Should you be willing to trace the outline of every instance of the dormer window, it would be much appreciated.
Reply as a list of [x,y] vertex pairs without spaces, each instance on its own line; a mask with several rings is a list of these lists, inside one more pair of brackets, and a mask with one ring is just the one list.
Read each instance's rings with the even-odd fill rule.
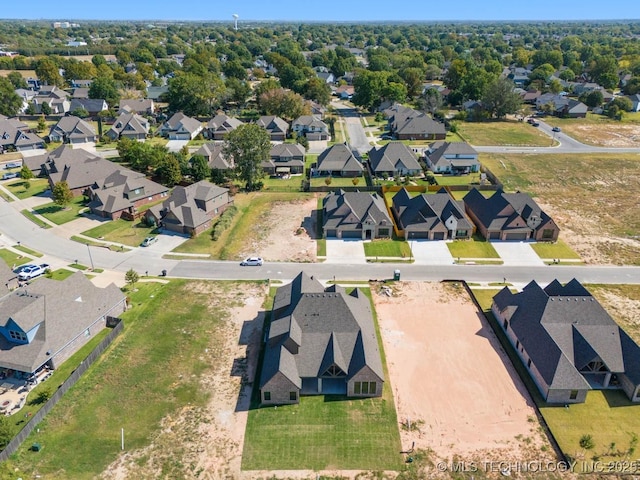
[[9,330],[9,334],[11,338],[11,339],[19,341],[25,342],[27,341],[27,337],[25,333],[19,331]]

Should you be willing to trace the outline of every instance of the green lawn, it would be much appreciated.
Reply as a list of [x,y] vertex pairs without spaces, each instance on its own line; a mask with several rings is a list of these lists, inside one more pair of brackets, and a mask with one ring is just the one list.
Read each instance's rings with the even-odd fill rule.
[[[256,394],[247,422],[242,463],[242,470],[273,470],[280,469],[295,470],[310,469],[401,470],[402,460],[398,425],[393,396],[374,308],[372,303],[378,339],[386,381],[384,385],[382,397],[369,399],[351,399],[335,396],[318,396],[302,397],[298,405],[258,408]],[[364,288],[364,292],[370,296],[369,289]],[[272,297],[266,302],[268,310]]]
[[13,197],[9,196],[4,190],[0,190],[0,198],[4,199],[6,202],[10,202],[14,201]]
[[452,242],[447,242],[446,244],[450,251],[453,257],[462,259],[469,258],[500,258],[493,246],[488,242],[478,236],[474,236],[471,240],[459,240]]
[[301,184],[305,177],[304,175],[293,175],[288,178],[272,177],[267,176],[262,180],[264,185],[263,190],[266,191],[301,191]]
[[46,275],[46,277],[49,278],[60,281],[65,279],[72,275],[73,275],[74,272],[70,270],[63,268],[49,272],[51,273]]
[[84,196],[79,196],[74,198],[70,204],[64,207],[63,207],[52,202],[45,204],[34,209],[34,212],[43,216],[55,224],[60,225],[74,220],[80,216],[79,214],[80,210],[85,208]]
[[107,244],[99,242],[88,240],[85,238],[74,235],[70,237],[70,240],[80,243],[84,245],[88,245],[98,247],[102,247],[107,248],[112,251],[119,252],[123,252],[130,251],[130,248],[115,246],[117,245],[109,245],[106,247]]
[[13,249],[14,248],[23,252],[29,255],[31,255],[39,258],[43,256],[43,254],[27,247],[22,245],[13,245]]
[[438,184],[442,186],[461,185],[469,185],[474,184],[479,185],[480,177],[480,173],[473,173],[466,175],[449,175],[435,174],[434,176]]
[[[345,187],[343,186],[351,187],[355,186],[353,182],[354,178],[348,177],[331,177],[331,181],[328,186],[333,188],[336,187]],[[321,187],[327,186],[326,180],[330,177],[311,177],[310,182],[312,187],[323,186]],[[354,177],[358,179],[357,186],[366,186],[366,181],[363,175],[359,177]]]
[[27,209],[23,209],[22,211],[21,209],[21,214],[38,226],[45,229],[52,228],[50,227],[52,226],[45,222],[40,218],[34,215],[31,211]]
[[495,145],[542,146],[551,146],[553,142],[551,138],[536,128],[525,122],[509,121],[491,121],[487,122],[461,122],[457,123],[457,127],[459,134],[471,144],[480,146],[491,145]]
[[25,264],[30,262],[31,260],[29,257],[21,256],[17,254],[12,251],[2,248],[4,249],[0,249],[0,259],[4,260],[4,261],[11,269],[15,265],[17,266]]
[[[124,428],[127,452],[143,449],[154,441],[164,419],[170,420],[188,415],[195,424],[192,434],[196,435],[200,416],[209,396],[209,390],[201,385],[201,377],[223,359],[222,336],[217,334],[223,319],[228,317],[227,309],[236,302],[235,292],[243,287],[236,283],[199,283],[204,288],[196,289],[186,281],[173,281],[169,284],[138,283],[135,291],[129,293],[133,308],[124,313],[125,329],[103,356],[63,398],[39,426],[40,432],[31,434],[12,460],[23,478],[34,478],[35,473],[47,478],[89,479],[98,477],[121,453],[120,432]],[[154,466],[163,478],[182,478],[189,467],[181,463],[187,456],[182,443],[174,442],[164,448],[174,449],[168,455],[154,458]],[[38,455],[27,450],[35,440],[43,446]]]
[[537,253],[540,258],[545,259],[580,259],[580,256],[571,249],[566,243],[559,239],[558,241],[553,243],[543,242],[531,244],[532,249]]
[[376,240],[364,243],[365,257],[390,257],[409,258],[411,255],[410,245],[404,240]]
[[26,190],[24,186],[25,181],[21,180],[7,184],[4,186],[20,199],[24,199],[33,196],[41,194],[48,190],[49,186],[47,179],[36,178],[28,180],[30,187]]
[[156,227],[148,227],[138,221],[133,222],[121,219],[106,222],[82,233],[82,234],[96,239],[114,242],[136,247],[140,245],[144,238],[156,233]]

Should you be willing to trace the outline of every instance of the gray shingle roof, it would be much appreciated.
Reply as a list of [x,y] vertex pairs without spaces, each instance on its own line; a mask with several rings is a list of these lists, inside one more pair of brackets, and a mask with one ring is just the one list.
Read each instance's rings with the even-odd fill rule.
[[399,222],[399,228],[423,231],[437,230],[442,231],[448,231],[445,222],[452,216],[456,219],[457,229],[472,230],[472,224],[466,215],[461,201],[456,201],[444,188],[434,194],[422,194],[414,197],[410,196],[407,190],[403,187],[393,198],[393,206],[397,213]]
[[472,146],[465,142],[455,142],[437,141],[430,145],[427,156],[433,167],[437,167],[441,165],[468,166],[478,164],[478,152]]
[[391,226],[392,222],[388,214],[383,198],[376,193],[362,192],[345,192],[341,190],[329,193],[323,200],[323,225],[325,229],[330,229],[347,226],[352,226],[352,229],[357,227],[367,220],[379,225],[387,225]]
[[107,134],[113,138],[118,138],[122,136],[132,135],[137,137],[141,135],[146,135],[149,131],[149,124],[148,120],[132,112],[122,111]]
[[234,167],[233,159],[228,159],[224,156],[222,144],[210,143],[202,145],[193,155],[201,155],[207,159],[209,168],[224,170],[230,169]]
[[360,161],[354,156],[353,152],[349,149],[347,145],[341,143],[339,144],[335,144],[326,149],[318,156],[316,169],[320,172],[333,172],[337,171],[344,172],[355,172],[362,173],[364,168]]
[[228,115],[224,114],[219,114],[207,122],[206,128],[213,132],[220,134],[224,134],[228,133],[243,124],[243,122],[233,117],[229,117]]
[[266,129],[270,134],[275,133],[285,133],[289,130],[289,125],[286,121],[279,117],[275,116],[263,116],[258,119],[256,123]]
[[75,116],[65,116],[60,119],[57,124],[51,127],[50,131],[50,135],[56,135],[61,137],[65,136],[70,139],[86,139],[92,141],[96,141],[96,132],[92,125],[80,118]]
[[369,161],[372,169],[375,173],[382,172],[395,172],[403,170],[410,170],[420,171],[421,168],[415,155],[411,149],[401,142],[392,141],[377,150],[374,146],[369,152]]

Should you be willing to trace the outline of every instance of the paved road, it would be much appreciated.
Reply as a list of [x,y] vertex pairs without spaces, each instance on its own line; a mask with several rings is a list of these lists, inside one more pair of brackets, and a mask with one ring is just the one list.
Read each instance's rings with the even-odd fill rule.
[[367,153],[371,148],[368,137],[362,124],[360,116],[355,109],[348,107],[342,103],[338,102],[333,102],[332,105],[337,109],[340,116],[342,116],[345,122],[346,132],[351,149],[356,151],[360,154]]

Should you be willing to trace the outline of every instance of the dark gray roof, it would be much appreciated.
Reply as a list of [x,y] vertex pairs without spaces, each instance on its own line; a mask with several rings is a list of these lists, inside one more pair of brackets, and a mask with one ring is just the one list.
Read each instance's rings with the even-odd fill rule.
[[363,172],[364,168],[360,161],[357,159],[347,145],[341,143],[339,144],[335,144],[326,149],[318,156],[316,169],[321,172],[332,172],[336,171],[347,172]]
[[422,112],[398,104],[394,104],[391,108],[384,112],[389,118],[392,131],[397,134],[406,135],[414,135],[418,137],[426,135],[441,135],[446,133],[445,125],[433,119],[428,115]]
[[263,116],[258,119],[256,123],[266,129],[270,133],[285,133],[289,130],[289,125],[286,121],[279,117],[275,116]]
[[35,134],[24,130],[28,127],[23,123],[16,119],[9,119],[5,118],[0,120],[0,147],[7,147],[14,145],[17,149],[26,148],[30,148],[38,146],[44,147],[44,140]]
[[[260,382],[261,386],[279,373],[284,375],[300,388],[302,378],[320,377],[331,365],[339,366],[349,378],[366,366],[383,380],[384,376],[370,302],[367,296],[357,289],[350,294],[340,287],[333,286],[326,289],[303,272],[295,278],[291,285],[280,287],[276,293]],[[299,347],[296,354],[294,349],[287,348],[291,341]]]
[[457,201],[443,188],[434,194],[423,194],[412,197],[404,187],[393,198],[393,205],[399,219],[399,228],[407,230],[429,231],[431,230],[448,231],[446,223],[452,216],[455,220],[456,230],[462,229],[469,230],[473,227],[471,222],[466,215],[461,201]]
[[547,384],[554,389],[589,389],[588,384],[579,372],[591,361],[600,359],[612,373],[624,374],[637,383],[640,379],[640,349],[613,320],[599,303],[575,278],[564,287],[556,280],[543,290],[534,280],[519,293],[513,294],[506,288],[494,297],[495,306],[509,319],[511,328]]
[[96,132],[91,124],[80,118],[75,116],[65,116],[60,119],[57,124],[51,127],[50,131],[50,135],[65,136],[70,139],[87,139],[95,141],[96,137]]
[[6,327],[10,321],[24,332],[37,330],[33,339],[29,344],[17,345],[0,334],[0,366],[26,372],[33,372],[53,357],[73,339],[84,332],[89,326],[102,316],[107,315],[113,307],[123,302],[125,298],[124,294],[113,284],[105,288],[95,287],[81,272],[77,272],[63,281],[41,278],[26,287],[18,289],[0,298],[0,326]]
[[124,99],[119,101],[119,111],[125,111],[137,113],[145,113],[154,109],[154,103],[152,99]]
[[272,146],[270,150],[270,158],[279,157],[304,157],[305,153],[305,149],[302,145],[295,143],[297,144],[280,143]]
[[373,147],[369,152],[369,160],[371,167],[374,172],[395,172],[401,170],[416,170],[420,172],[421,168],[416,156],[410,148],[401,142],[393,141],[377,149]]
[[323,225],[325,229],[329,228],[331,229],[341,227],[350,226],[354,229],[360,227],[363,222],[367,221],[379,225],[393,225],[391,220],[388,214],[384,199],[376,193],[362,192],[345,192],[341,190],[329,193],[323,200]]
[[243,124],[243,122],[233,117],[229,117],[228,115],[224,114],[219,114],[207,122],[206,128],[212,131],[220,134],[224,134],[228,133]]
[[146,135],[149,131],[149,123],[147,119],[135,113],[123,110],[113,124],[108,133],[113,139],[122,136],[132,135],[137,137],[141,135]]
[[468,166],[464,163],[471,165],[479,163],[478,158],[478,152],[472,146],[465,142],[455,142],[437,141],[430,145],[429,149],[426,155],[433,167],[437,167],[441,165],[445,165]]
[[92,209],[101,212],[112,214],[123,210],[132,207],[137,200],[146,197],[151,197],[168,191],[167,187],[147,179],[142,173],[133,171],[113,164],[115,167],[105,176],[100,175],[92,186],[91,194],[92,198],[88,206]]
[[209,167],[213,169],[226,170],[234,167],[233,159],[228,159],[224,156],[222,144],[210,143],[202,145],[193,155],[201,155],[207,159]]
[[176,112],[170,119],[166,121],[162,128],[162,130],[167,132],[172,131],[179,131],[182,127],[186,131],[192,134],[202,128],[201,122],[196,119],[187,116],[182,112]]
[[109,109],[104,99],[75,98],[73,97],[70,104],[69,111],[73,112],[75,110],[81,108],[85,110],[90,113],[95,113],[103,111]]

